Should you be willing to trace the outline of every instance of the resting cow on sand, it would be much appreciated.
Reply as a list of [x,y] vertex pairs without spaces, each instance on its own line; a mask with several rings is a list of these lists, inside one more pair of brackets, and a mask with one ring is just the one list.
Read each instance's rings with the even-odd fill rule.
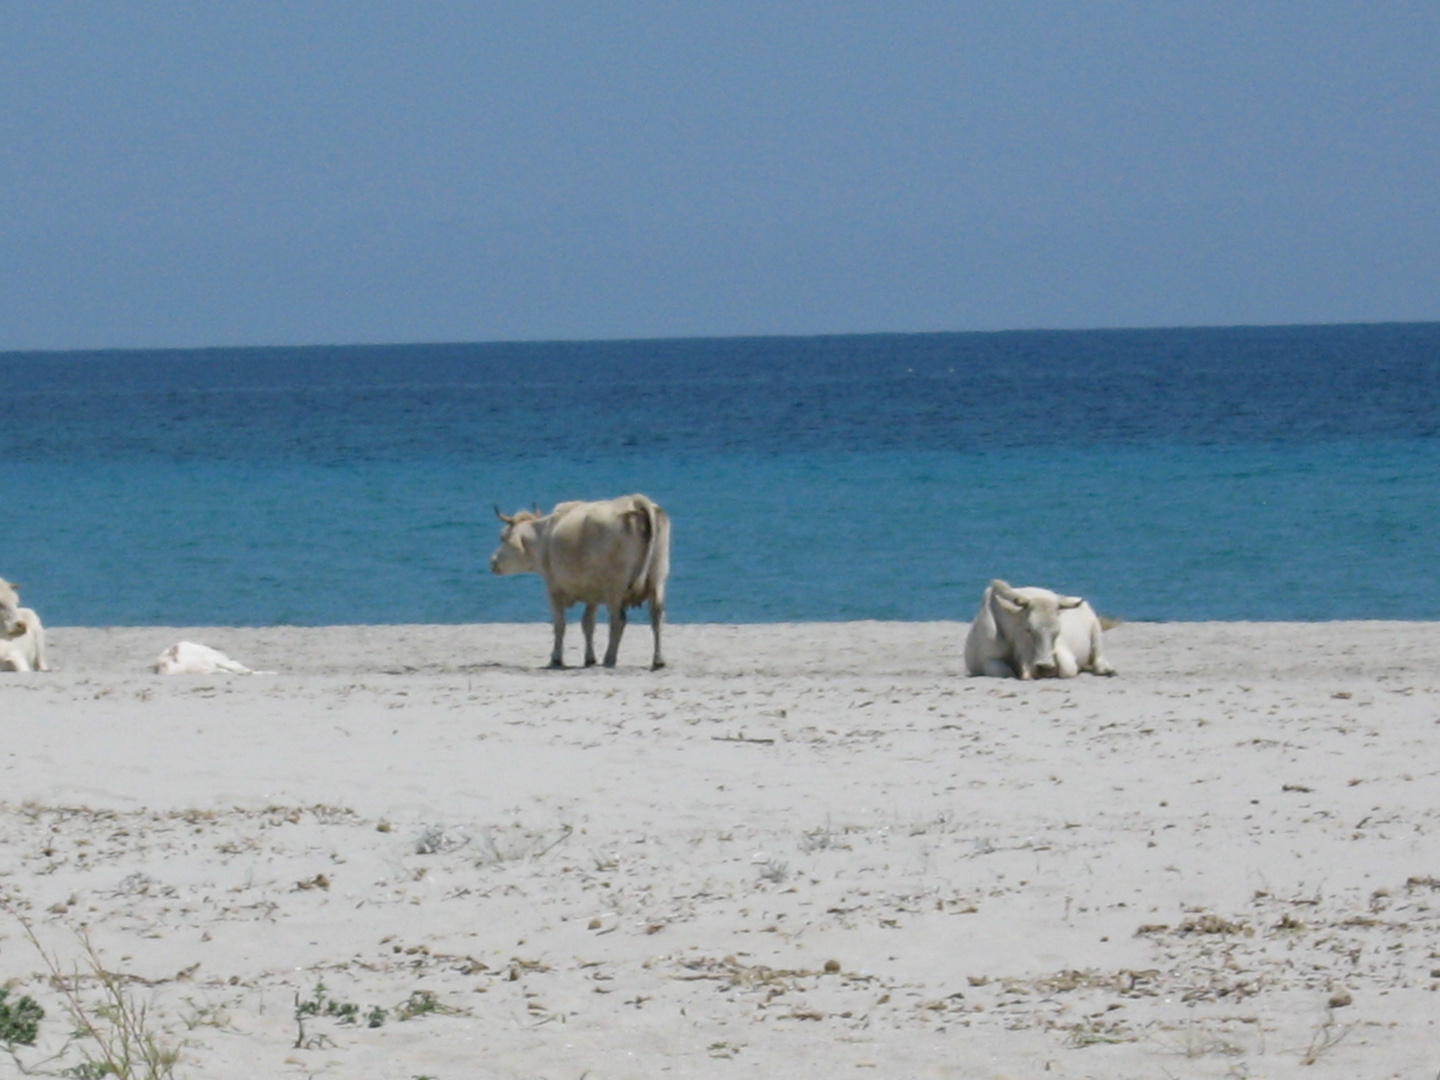
[[1039,587],[1014,588],[998,578],[988,586],[965,641],[965,661],[968,674],[1018,678],[1026,680],[1042,677],[1070,678],[1085,670],[1100,675],[1115,675],[1115,669],[1104,660],[1101,644],[1102,628],[1097,614],[1082,597],[1063,596]]
[[268,672],[255,672],[212,647],[186,641],[182,641],[173,645],[160,655],[152,666],[157,674],[171,675],[180,674],[273,674]]
[[584,603],[585,666],[596,664],[593,640],[597,606],[603,604],[608,608],[609,638],[603,665],[615,667],[618,649],[627,621],[626,609],[649,603],[654,642],[652,669],[665,667],[661,641],[666,585],[669,569],[670,523],[665,511],[644,495],[636,494],[599,502],[567,502],[556,505],[548,515],[523,510],[509,517],[496,508],[496,515],[505,523],[500,545],[490,560],[493,573],[503,575],[532,572],[544,577],[552,612],[554,639],[550,667],[563,667],[563,646],[567,609],[575,603]]
[[0,671],[26,672],[50,670],[45,656],[44,629],[38,615],[31,609],[19,606],[18,587],[0,578]]

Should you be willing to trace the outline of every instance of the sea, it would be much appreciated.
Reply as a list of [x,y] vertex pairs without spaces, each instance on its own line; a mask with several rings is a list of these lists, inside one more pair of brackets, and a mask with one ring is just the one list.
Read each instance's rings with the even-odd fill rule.
[[1126,620],[1440,619],[1440,323],[1408,324],[17,353],[0,353],[0,571],[51,626],[400,624],[545,621],[549,613],[538,577],[494,577],[487,568],[501,528],[494,512],[644,491],[667,509],[674,524],[668,616],[675,623],[970,619],[991,578],[1086,596],[1103,615]]

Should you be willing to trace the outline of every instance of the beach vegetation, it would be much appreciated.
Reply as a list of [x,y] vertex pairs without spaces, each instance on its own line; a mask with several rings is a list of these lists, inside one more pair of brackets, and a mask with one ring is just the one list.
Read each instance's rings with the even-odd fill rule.
[[1180,1026],[1166,1025],[1151,1036],[1152,1040],[1167,1050],[1191,1059],[1209,1056],[1239,1057],[1247,1052],[1234,1029],[1236,1025],[1253,1023],[1261,1041],[1260,1049],[1263,1053],[1263,1030],[1257,1021],[1234,1017],[1214,1022],[1193,1019]]
[[1337,1025],[1333,1006],[1327,1010],[1325,1019],[1315,1030],[1308,1045],[1301,1055],[1300,1064],[1307,1066],[1316,1064],[1321,1058],[1346,1038],[1357,1025],[1353,1023],[1343,1026]]
[[[469,848],[476,853],[474,866],[493,867],[540,858],[568,839],[574,831],[574,826],[563,823],[552,829],[529,827],[517,821],[507,824],[483,827],[473,832],[436,823],[423,825],[414,836],[410,846],[414,854],[423,856],[444,854]],[[393,826],[387,826],[383,831],[393,831]]]
[[44,1009],[30,997],[26,995],[13,1002],[9,1001],[10,989],[0,987],[0,1041],[11,1047],[18,1045],[33,1046],[36,1040],[39,1022],[44,1018]]
[[415,853],[421,855],[437,854],[444,850],[446,845],[446,838],[445,829],[438,825],[430,825],[423,828],[415,843]]
[[434,992],[427,990],[414,990],[405,1001],[395,1008],[396,1018],[402,1022],[426,1015],[463,1015],[464,1011],[441,1003]]
[[852,845],[844,838],[851,830],[847,828],[835,828],[828,820],[824,825],[802,832],[798,842],[799,850],[805,854],[829,850],[852,850]]
[[465,1011],[442,1003],[433,991],[417,989],[391,1011],[376,1004],[363,1009],[358,1003],[337,1000],[323,981],[317,981],[311,996],[302,1000],[297,990],[295,997],[294,1018],[298,1029],[294,1049],[317,1049],[335,1045],[328,1036],[307,1029],[307,1022],[316,1019],[328,1019],[339,1024],[380,1028],[392,1017],[400,1023],[428,1015],[464,1015]]
[[[317,981],[311,996],[307,999],[302,1000],[298,991],[295,992],[294,1018],[297,1026],[297,1034],[294,1049],[319,1049],[333,1044],[333,1040],[323,1034],[306,1031],[306,1020],[323,1017],[332,1019],[341,1024],[352,1024],[358,1021],[360,1013],[359,1004],[339,1001],[330,995],[329,989],[323,981]],[[380,1024],[368,1024],[373,1028]]]
[[181,1016],[181,1020],[189,1030],[205,1027],[223,1029],[231,1027],[231,1019],[226,1003],[197,1002],[192,997],[185,997],[187,1009]]
[[562,824],[555,830],[537,830],[516,823],[506,826],[486,828],[477,840],[479,855],[475,865],[484,867],[541,858],[573,835],[574,827],[568,823]]
[[759,865],[758,874],[761,880],[774,884],[780,884],[787,880],[790,874],[788,864],[779,860],[769,859]]
[[169,1037],[152,1018],[149,1004],[133,993],[130,978],[108,968],[85,934],[79,934],[88,973],[62,971],[59,960],[41,946],[28,923],[24,923],[25,931],[50,972],[50,985],[59,993],[72,1029],[69,1044],[75,1046],[83,1060],[60,1071],[60,1075],[78,1080],[99,1080],[111,1076],[119,1080],[173,1080],[183,1046]]
[[1066,1044],[1074,1049],[1104,1044],[1115,1044],[1137,1041],[1138,1037],[1129,1031],[1123,1024],[1116,1022],[1107,1022],[1091,1019],[1071,1026],[1067,1031]]

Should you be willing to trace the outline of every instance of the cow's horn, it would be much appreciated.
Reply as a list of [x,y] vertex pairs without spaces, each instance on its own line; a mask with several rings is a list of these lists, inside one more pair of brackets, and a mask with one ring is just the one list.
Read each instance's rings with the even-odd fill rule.
[[497,504],[494,504],[494,510],[496,515],[500,520],[508,525],[514,524],[514,518],[506,515],[502,512]]

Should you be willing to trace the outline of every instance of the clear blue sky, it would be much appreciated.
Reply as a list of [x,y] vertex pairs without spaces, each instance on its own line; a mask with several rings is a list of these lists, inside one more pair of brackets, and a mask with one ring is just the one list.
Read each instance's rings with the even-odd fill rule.
[[1007,2],[659,0],[485,2],[6,0],[0,14],[0,349],[447,341],[1440,319],[1440,2]]

